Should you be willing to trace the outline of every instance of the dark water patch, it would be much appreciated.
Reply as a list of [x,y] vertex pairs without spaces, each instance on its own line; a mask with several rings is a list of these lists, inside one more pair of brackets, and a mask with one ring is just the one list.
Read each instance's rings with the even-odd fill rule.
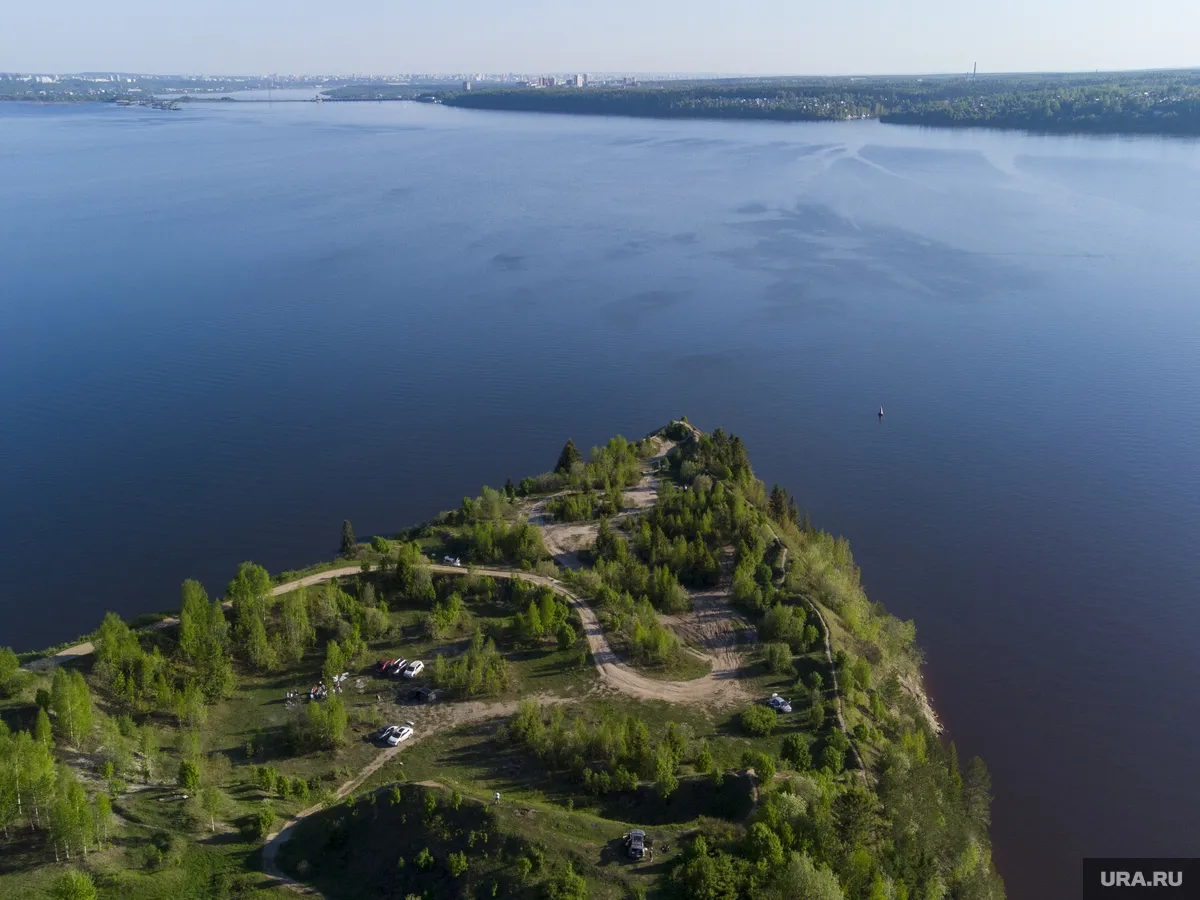
[[492,257],[492,265],[496,268],[503,271],[518,271],[526,268],[525,259],[525,255],[504,253],[499,253]]

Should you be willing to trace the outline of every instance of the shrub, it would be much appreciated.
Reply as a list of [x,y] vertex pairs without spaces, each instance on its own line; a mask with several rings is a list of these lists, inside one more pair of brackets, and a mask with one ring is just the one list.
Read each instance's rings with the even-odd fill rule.
[[744,730],[752,736],[765,737],[770,735],[776,724],[777,713],[765,706],[755,705],[743,711],[740,717],[740,723]]
[[71,869],[62,873],[51,888],[51,896],[57,900],[94,900],[97,896],[97,891],[91,876],[84,872],[75,869]]
[[260,840],[266,837],[275,821],[275,813],[273,807],[268,803],[264,802],[255,813],[251,821],[251,832],[256,839]]
[[458,852],[448,854],[448,866],[451,876],[456,878],[462,875],[467,871],[468,865],[467,858],[464,852]]
[[574,872],[572,865],[569,861],[563,870],[548,881],[545,887],[545,895],[548,900],[588,900],[589,893],[585,879]]

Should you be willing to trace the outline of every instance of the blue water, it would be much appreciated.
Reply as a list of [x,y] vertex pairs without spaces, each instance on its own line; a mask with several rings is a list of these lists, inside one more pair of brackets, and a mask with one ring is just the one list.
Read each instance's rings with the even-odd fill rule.
[[1197,681],[1200,391],[1200,150],[1194,142],[927,131],[878,125],[669,122],[480,113],[409,104],[190,105],[185,111],[0,105],[0,643],[28,650],[93,628],[107,608],[129,615],[176,606],[179,581],[198,576],[215,592],[246,557],[280,571],[332,555],[345,516],[362,536],[417,522],[487,484],[550,468],[566,436],[587,447],[615,432],[638,436],[678,414],[743,435],[761,478],[791,488],[820,525],[850,536],[870,595],[917,623],[935,703],[963,755],[983,754],[994,773],[996,860],[1014,899],[1075,896],[1081,856],[1191,855],[1199,842],[1200,721],[1191,713]]

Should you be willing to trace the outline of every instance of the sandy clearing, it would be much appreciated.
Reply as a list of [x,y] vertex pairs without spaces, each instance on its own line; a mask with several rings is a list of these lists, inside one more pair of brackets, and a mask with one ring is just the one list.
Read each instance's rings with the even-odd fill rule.
[[718,586],[707,590],[691,592],[692,610],[685,613],[660,616],[660,620],[674,631],[690,645],[701,649],[705,658],[711,661],[715,677],[735,678],[745,662],[740,648],[742,635],[749,642],[757,642],[756,630],[749,621],[733,610],[729,600],[729,594],[732,578],[733,549],[729,547],[724,550],[722,558],[722,573]]

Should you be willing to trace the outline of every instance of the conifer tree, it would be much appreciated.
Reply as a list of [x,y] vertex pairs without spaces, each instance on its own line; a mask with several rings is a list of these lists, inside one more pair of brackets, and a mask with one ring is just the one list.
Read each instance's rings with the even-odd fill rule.
[[357,544],[352,526],[349,520],[344,520],[341,533],[340,555],[349,558],[355,556],[357,551]]
[[581,453],[571,439],[568,439],[561,452],[555,471],[561,474],[569,474],[574,464],[583,462]]

